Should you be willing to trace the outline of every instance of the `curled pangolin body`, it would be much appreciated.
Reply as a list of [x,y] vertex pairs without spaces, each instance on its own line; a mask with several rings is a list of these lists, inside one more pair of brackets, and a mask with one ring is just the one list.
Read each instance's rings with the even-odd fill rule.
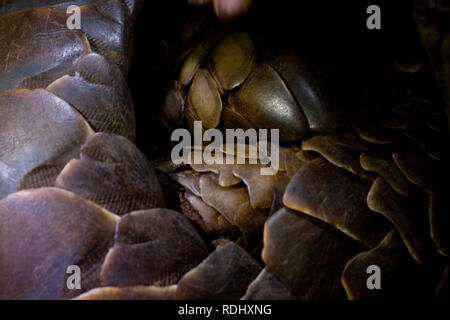
[[[447,293],[450,244],[448,210],[449,147],[446,111],[426,62],[372,51],[370,46],[347,57],[347,51],[335,52],[317,42],[285,43],[263,33],[253,21],[236,25],[224,24],[198,12],[187,18],[177,43],[181,53],[160,117],[169,128],[194,128],[194,121],[202,121],[203,129],[280,129],[280,168],[272,177],[259,174],[265,164],[196,164],[179,166],[164,158],[151,163],[137,147],[135,108],[127,81],[131,63],[134,25],[144,1],[120,0],[87,0],[71,1],[41,0],[37,1],[3,1],[0,7],[0,228],[0,299],[377,299],[401,297],[445,297]],[[383,290],[367,290],[367,267],[371,265],[379,266],[383,275]],[[66,269],[73,264],[81,268],[82,290],[68,290]],[[80,30],[68,30],[66,8],[78,4],[83,18]]]
[[[249,202],[251,209],[243,215],[264,229],[262,259],[265,266],[264,275],[269,274],[279,280],[291,295],[299,299],[376,299],[403,296],[420,297],[444,296],[448,263],[448,237],[443,230],[449,227],[444,199],[448,193],[448,159],[449,141],[445,106],[434,84],[424,85],[433,78],[425,63],[413,59],[406,63],[404,57],[391,55],[385,63],[368,48],[356,61],[342,60],[337,63],[329,47],[303,41],[303,45],[289,47],[259,34],[256,26],[231,28],[213,22],[203,23],[197,28],[190,22],[189,26],[197,30],[195,35],[182,39],[185,46],[177,76],[162,111],[169,124],[176,125],[184,121],[192,128],[192,121],[202,121],[204,129],[255,128],[280,128],[280,138],[282,142],[280,171],[268,181],[266,177],[252,173],[252,165],[190,165],[189,169],[172,171],[171,177],[182,186],[183,211],[212,237],[237,238],[239,243],[251,251],[258,242],[247,239],[259,235],[255,229],[249,237],[246,220],[238,220],[229,214]],[[366,284],[366,267],[376,265],[386,271],[384,290],[368,290]],[[277,298],[278,282],[266,282],[261,290],[266,298]],[[222,218],[238,229],[240,233],[221,223]],[[261,205],[257,199],[267,199],[270,205]],[[242,182],[224,180],[229,175]],[[253,217],[263,215],[263,222]],[[410,278],[418,279],[415,283],[407,282]]]

